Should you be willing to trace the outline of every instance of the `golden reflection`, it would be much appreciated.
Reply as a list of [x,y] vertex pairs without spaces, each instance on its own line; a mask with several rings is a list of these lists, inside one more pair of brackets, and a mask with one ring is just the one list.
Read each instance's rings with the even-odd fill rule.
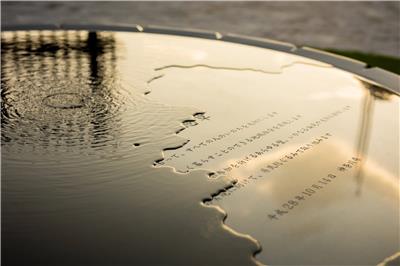
[[[94,246],[88,253],[97,255],[89,261],[103,261],[107,258],[135,261],[145,255],[142,262],[158,264],[146,255],[151,246],[171,262],[193,260],[207,264],[232,261],[246,264],[257,245],[221,230],[222,213],[213,213],[211,208],[198,209],[200,201],[227,184],[219,180],[206,180],[198,168],[215,172],[215,176],[239,179],[238,185],[212,202],[222,207],[228,215],[226,222],[235,231],[251,235],[262,245],[263,251],[256,257],[262,262],[269,264],[375,264],[398,251],[399,218],[399,96],[363,82],[352,74],[313,60],[276,51],[237,44],[185,37],[140,33],[35,32],[30,33],[2,33],[6,41],[2,41],[2,143],[7,151],[8,197],[18,204],[7,206],[7,225],[15,232],[21,232],[32,225],[42,229],[39,235],[48,237],[45,242],[57,255],[64,250],[65,236],[48,232],[47,228],[70,232],[74,236],[89,235],[80,245],[83,249]],[[25,249],[34,258],[40,253],[34,233],[23,236]],[[163,151],[165,158],[158,163],[189,174],[183,175],[151,165],[166,147],[179,147]],[[187,128],[178,135],[191,141],[179,149],[185,141],[177,141],[174,134],[180,127],[177,122],[195,113],[185,124]],[[66,149],[76,146],[82,154],[52,151],[48,148]],[[220,250],[219,262],[199,251],[208,248],[208,254]],[[162,249],[176,236],[180,248]],[[149,241],[149,234],[155,227],[159,233],[156,241]],[[65,213],[72,213],[87,220],[64,219]],[[109,249],[110,243],[122,243],[126,250]],[[26,192],[22,197],[14,191],[21,190],[21,182]],[[101,229],[91,226],[102,217]],[[58,93],[63,93],[69,104],[69,110]],[[188,243],[195,243],[193,248],[182,253]],[[97,245],[105,252],[99,256],[95,251]],[[183,228],[191,234],[180,234],[177,229]],[[48,212],[58,216],[53,220],[47,218]],[[125,229],[105,235],[116,227]],[[68,259],[73,260],[82,254],[74,254]],[[82,211],[82,198],[88,207]],[[48,200],[48,195],[54,195],[55,200]],[[14,239],[12,232],[6,236]]]
[[[333,140],[329,143],[318,147],[284,167],[263,176],[257,180],[232,192],[230,196],[215,202],[229,213],[227,224],[240,231],[245,231],[257,238],[269,253],[259,258],[268,264],[290,264],[298,262],[322,264],[329,256],[329,261],[335,264],[339,264],[351,262],[355,264],[365,264],[369,261],[379,261],[379,257],[396,251],[396,247],[398,231],[398,217],[399,187],[397,178],[369,160],[363,167],[363,195],[354,196],[354,192],[361,185],[353,181],[357,174],[356,168],[345,172],[338,171],[337,167],[354,155],[354,150],[348,148],[347,144],[337,140]],[[297,145],[292,145],[283,151],[265,157],[252,167],[251,174],[257,174],[261,166],[265,165],[296,149]],[[369,239],[373,239],[383,246],[367,255],[358,256],[371,246]],[[277,208],[287,213],[274,219],[268,218],[270,214],[274,215]],[[329,174],[333,174],[337,177],[327,182],[322,181]],[[337,248],[336,243],[341,243],[344,239],[348,239]],[[296,201],[295,205],[286,205],[292,201]],[[359,243],[356,247],[353,243]],[[284,207],[293,208],[289,210]]]
[[[261,243],[264,251],[256,256],[262,262],[269,264],[374,264],[398,250],[399,216],[398,130],[399,122],[397,115],[393,116],[399,109],[399,97],[362,81],[350,73],[336,69],[305,64],[300,61],[275,72],[234,69],[214,59],[197,67],[189,67],[197,64],[176,65],[162,68],[159,74],[164,76],[150,83],[150,98],[162,103],[181,106],[191,106],[211,117],[205,121],[197,120],[198,125],[179,133],[191,141],[181,149],[164,152],[166,159],[159,164],[173,167],[179,171],[190,171],[196,169],[206,169],[219,175],[239,181],[234,188],[217,196],[213,202],[224,209],[228,214],[227,224],[237,231],[248,233]],[[276,113],[269,118],[253,124],[261,115]],[[245,65],[247,61],[243,60],[240,64]]]
[[[30,32],[8,32],[2,33],[2,131],[2,140],[6,141],[10,139],[21,142],[44,142],[48,143],[55,140],[49,138],[51,130],[58,133],[57,146],[62,146],[61,142],[68,146],[83,142],[97,143],[104,141],[104,134],[97,134],[97,131],[115,127],[106,124],[110,122],[106,117],[117,115],[118,109],[114,106],[120,92],[119,88],[115,89],[114,81],[119,79],[116,70],[116,57],[115,38],[112,33],[103,33],[76,31],[55,32],[51,31],[34,31]],[[33,130],[27,120],[38,121],[38,130]],[[68,124],[69,134],[65,134],[61,128],[64,123]],[[6,127],[11,127],[17,130],[10,130]]]
[[362,158],[362,162],[358,165],[357,170],[355,177],[358,185],[357,187],[356,194],[359,195],[361,194],[362,183],[364,174],[364,166],[365,162],[364,161],[364,157],[367,153],[368,147],[369,142],[370,130],[372,126],[372,120],[374,104],[374,100],[371,91],[374,87],[366,83],[364,83],[366,88],[364,98],[362,105],[360,121],[358,141],[357,150],[357,157]]
[[[3,265],[58,265],[61,257],[65,265],[105,264],[118,265],[181,265],[190,264],[213,265],[257,265],[251,255],[260,248],[252,238],[227,230],[222,223],[223,213],[214,208],[206,208],[200,201],[230,184],[222,181],[210,182],[206,172],[198,171],[183,175],[167,169],[152,168],[153,161],[159,159],[163,148],[181,146],[186,142],[174,134],[181,126],[179,122],[192,114],[193,108],[182,108],[156,103],[143,95],[159,64],[171,64],[178,58],[171,51],[178,53],[186,41],[185,37],[173,40],[168,44],[176,48],[169,51],[162,47],[164,37],[157,35],[72,31],[2,32],[1,82],[2,106],[2,240],[7,245],[2,245]],[[179,59],[183,60],[195,50],[202,49],[202,44],[191,40],[192,47]]]

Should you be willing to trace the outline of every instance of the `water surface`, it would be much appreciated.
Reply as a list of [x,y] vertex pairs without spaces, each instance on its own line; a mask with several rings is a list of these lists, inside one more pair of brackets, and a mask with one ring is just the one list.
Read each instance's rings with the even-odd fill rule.
[[[177,174],[170,168],[154,168],[153,162],[162,158],[162,149],[181,146],[187,141],[174,134],[184,128],[182,121],[194,118],[195,109],[169,106],[149,100],[144,94],[147,89],[147,81],[154,77],[153,67],[144,62],[158,58],[154,51],[143,44],[143,37],[137,35],[136,40],[129,39],[130,34],[94,33],[70,31],[66,32],[42,32],[2,32],[2,89],[2,255],[3,263],[9,265],[111,265],[236,265],[254,265],[253,253],[260,249],[258,244],[248,236],[238,234],[223,225],[224,211],[206,206],[201,201],[229,185],[229,181],[210,181],[206,171],[196,171],[189,174]],[[141,62],[135,60],[135,55],[145,56]]]
[[399,167],[399,97],[366,80],[317,61],[276,51],[243,45],[193,38],[142,33],[70,32],[7,32],[2,34],[2,227],[3,255],[7,264],[85,264],[250,265],[258,263],[253,257],[265,264],[377,264],[399,251]]

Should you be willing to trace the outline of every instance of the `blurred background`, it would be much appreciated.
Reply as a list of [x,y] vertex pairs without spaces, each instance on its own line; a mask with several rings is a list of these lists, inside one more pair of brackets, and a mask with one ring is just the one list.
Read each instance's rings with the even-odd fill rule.
[[168,26],[182,28],[192,28],[262,37],[323,49],[364,61],[373,66],[379,66],[400,74],[400,2],[258,2],[105,2],[3,2],[1,4],[1,25],[59,23],[100,24],[135,24]]

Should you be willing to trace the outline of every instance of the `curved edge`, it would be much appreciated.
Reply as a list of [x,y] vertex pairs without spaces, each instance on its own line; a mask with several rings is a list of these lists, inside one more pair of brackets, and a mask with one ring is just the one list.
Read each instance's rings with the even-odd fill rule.
[[[256,266],[265,266],[255,257],[262,252],[262,247],[259,241],[248,234],[238,232],[233,228],[227,225],[226,222],[228,215],[226,211],[219,206],[215,204],[211,204],[214,198],[222,193],[226,192],[233,188],[238,181],[235,179],[226,182],[222,187],[200,199],[199,203],[204,207],[208,208],[212,208],[218,211],[222,216],[221,222],[224,229],[239,237],[248,239],[250,241],[255,244],[255,248],[251,250],[251,254],[250,259]],[[190,140],[180,137],[183,141],[173,146],[169,146],[162,149],[162,153],[160,157],[153,162],[153,167],[156,167],[157,164],[165,159],[163,152],[169,150],[176,150],[181,148],[185,146]],[[205,169],[197,169],[194,171],[197,171],[205,173],[207,177],[212,179],[212,177],[215,173],[209,170]],[[177,174],[185,175],[189,174],[189,171],[185,172],[181,172],[177,171],[174,167],[165,165],[164,164],[163,168],[168,168],[172,171]],[[178,133],[188,128],[185,126],[183,126],[175,132],[175,136],[178,136]],[[191,115],[194,120],[197,115],[206,113],[199,111],[201,112],[196,112]],[[181,126],[186,121],[192,121],[189,119],[185,119],[181,121]]]
[[333,66],[357,75],[366,79],[374,82],[396,94],[400,96],[400,76],[396,74],[386,70],[376,67],[369,67],[366,63],[346,57],[334,54],[316,49],[308,47],[302,47],[292,51],[292,55],[293,54],[313,59],[327,63]]
[[182,29],[152,25],[144,26],[139,25],[119,24],[108,25],[98,24],[37,24],[33,25],[1,25],[2,31],[37,30],[76,30],[99,31],[143,32],[148,33],[173,35],[208,39],[241,44],[246,45],[275,50],[312,59],[326,63],[359,76],[376,83],[395,94],[400,95],[400,76],[386,70],[377,67],[369,68],[366,63],[316,49],[308,47],[297,47],[293,44],[266,39],[234,34],[223,34],[218,32],[214,32],[202,30],[190,29]]
[[251,258],[254,263],[259,266],[263,266],[264,264],[260,262],[262,261],[257,260],[256,256],[262,252],[262,247],[259,241],[251,236],[252,235],[237,232],[236,230],[226,224],[226,219],[227,221],[228,216],[227,212],[218,205],[216,204],[211,204],[214,198],[220,194],[230,190],[232,188],[233,188],[238,181],[235,179],[227,183],[227,185],[214,193],[207,197],[204,197],[201,202],[205,207],[214,208],[220,211],[221,214],[223,214],[222,220],[222,224],[227,230],[232,232],[233,234],[246,238],[255,243],[256,247],[253,251],[252,254]]
[[393,266],[400,265],[400,251],[393,254],[393,255],[386,258],[380,263],[376,266]]

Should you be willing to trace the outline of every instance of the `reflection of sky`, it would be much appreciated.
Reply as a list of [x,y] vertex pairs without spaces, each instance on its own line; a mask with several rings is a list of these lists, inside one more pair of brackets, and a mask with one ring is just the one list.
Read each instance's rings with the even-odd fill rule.
[[[167,165],[182,169],[188,163],[205,158],[210,154],[232,145],[242,139],[298,114],[303,115],[298,121],[217,159],[206,163],[201,168],[216,171],[277,140],[286,138],[293,132],[347,105],[350,109],[302,135],[230,172],[229,177],[248,184],[230,193],[217,202],[228,214],[227,224],[238,231],[248,233],[261,243],[263,250],[257,257],[264,263],[289,264],[304,263],[373,264],[396,252],[398,225],[398,158],[398,148],[388,143],[398,143],[398,134],[388,134],[388,132],[398,132],[398,119],[390,115],[398,111],[399,101],[397,95],[384,100],[369,99],[367,85],[348,73],[332,68],[296,63],[282,69],[280,75],[239,70],[211,69],[206,66],[188,69],[173,67],[162,71],[164,77],[151,84],[151,98],[166,104],[196,107],[211,117],[210,121],[202,121],[196,126],[183,131],[181,135],[189,139],[192,146],[206,139],[257,118],[259,114],[275,111],[278,115],[255,126],[191,153],[186,152],[184,157],[168,161]],[[267,214],[293,198],[329,173],[336,173],[337,178],[278,221],[269,221]],[[261,174],[260,168],[305,144],[324,133],[331,133],[332,137],[286,164],[254,181],[246,182],[245,177]],[[355,168],[343,174],[337,174],[337,166],[358,155],[363,158],[362,168]],[[166,157],[185,150],[165,151]],[[365,102],[367,98],[374,103],[373,108]],[[355,177],[361,172],[362,179]]]
[[[150,245],[160,251],[161,243],[177,233],[173,230],[189,227],[188,231],[196,235],[200,226],[206,224],[207,232],[214,230],[220,234],[207,234],[221,239],[220,220],[209,220],[205,209],[197,210],[188,224],[185,210],[193,214],[193,204],[221,187],[222,183],[205,182],[200,175],[189,175],[196,180],[155,168],[149,168],[152,162],[173,135],[176,119],[195,111],[204,111],[212,118],[182,132],[180,136],[190,139],[193,143],[274,110],[280,114],[258,125],[251,130],[257,131],[298,114],[303,115],[302,120],[274,133],[207,166],[210,171],[244,154],[288,134],[299,127],[346,105],[351,105],[351,110],[259,159],[254,161],[233,175],[239,178],[253,172],[265,163],[327,131],[334,137],[285,167],[281,167],[269,175],[238,190],[220,202],[228,214],[227,222],[237,231],[251,234],[265,246],[259,258],[266,262],[291,258],[300,261],[306,257],[320,261],[321,257],[348,260],[376,261],[391,254],[396,230],[397,198],[398,189],[394,180],[397,176],[398,152],[394,144],[399,142],[390,132],[398,132],[398,118],[389,115],[399,106],[398,97],[387,101],[382,100],[375,103],[367,153],[362,183],[355,182],[353,172],[344,175],[275,224],[267,222],[266,212],[287,200],[318,177],[353,155],[358,148],[359,131],[365,87],[351,75],[314,61],[264,49],[207,40],[147,34],[117,33],[116,38],[119,55],[100,54],[89,56],[72,51],[73,61],[63,69],[81,70],[66,73],[69,79],[80,77],[85,79],[114,76],[113,71],[118,72],[126,92],[112,80],[100,87],[93,83],[72,87],[100,94],[94,104],[96,117],[89,116],[89,120],[78,133],[89,137],[89,144],[94,144],[99,156],[97,164],[87,163],[86,150],[73,160],[79,161],[81,167],[60,168],[60,162],[72,165],[63,154],[59,158],[52,153],[35,158],[43,161],[55,156],[55,169],[47,169],[45,164],[22,168],[15,160],[8,168],[21,176],[12,180],[36,188],[26,192],[36,200],[24,202],[24,211],[55,210],[54,215],[62,213],[85,213],[91,230],[82,245],[95,242],[105,250],[114,236],[98,233],[117,228],[125,229],[114,232],[126,247],[131,247],[148,239],[143,233],[167,225],[169,230],[159,231],[166,235]],[[59,219],[53,223],[38,216],[36,220],[26,219],[32,227],[64,229],[74,229],[71,235],[80,236],[83,230],[75,220]],[[102,112],[103,102],[111,101],[110,106],[125,106],[134,91],[136,106],[117,117],[111,115],[119,112]],[[249,242],[241,242],[235,237],[223,235],[234,247],[234,254],[248,254]],[[227,66],[238,70],[200,68],[180,69],[172,67],[155,70],[172,64],[195,65],[200,63],[212,66]],[[213,240],[189,237],[190,243],[209,242],[209,248],[215,252],[215,247],[228,248],[224,241]],[[250,132],[243,132],[213,146],[208,150],[217,150],[234,143],[236,137],[244,137]],[[108,137],[103,142],[90,132],[84,131],[88,127],[100,133],[103,119],[109,122],[102,135]],[[46,243],[63,243],[63,237],[43,230],[42,235],[48,237]],[[35,71],[52,64],[48,57],[43,60],[30,60]],[[145,246],[136,245],[137,249],[124,251],[125,258],[135,258]],[[118,64],[107,70],[102,59],[114,61],[114,56],[119,56]],[[102,230],[90,227],[92,219],[97,220],[100,214]],[[208,257],[194,249],[182,255]],[[110,160],[109,148],[117,153],[118,164]],[[164,76],[147,86],[148,80],[160,74]],[[146,144],[138,148],[131,146],[138,139]],[[28,225],[10,223],[16,231]],[[52,195],[69,201],[48,200],[48,195]],[[44,111],[33,104],[29,106],[38,114]],[[153,89],[147,99],[140,94],[149,89]],[[65,147],[58,137],[53,146]],[[188,242],[185,235],[177,234],[184,244]],[[169,221],[154,219],[154,212]],[[356,195],[355,190],[362,184],[362,194]],[[170,259],[181,258],[173,256],[169,252],[165,256]],[[155,99],[160,104],[145,105]],[[19,212],[19,208],[7,208],[11,212]],[[83,212],[81,194],[86,200]],[[179,111],[169,106],[184,106]],[[55,253],[64,249],[54,246]],[[65,74],[61,66],[57,73]],[[108,255],[112,257],[114,250],[110,249]],[[57,80],[43,80],[55,84]],[[63,83],[63,88],[70,88],[67,83]],[[6,58],[16,56],[9,52]],[[164,151],[166,157],[173,151]],[[203,151],[193,157],[208,153]],[[150,198],[148,190],[154,192]],[[122,49],[119,43],[126,43]],[[42,169],[42,173],[33,170]],[[47,119],[51,116],[41,115]]]
[[[262,114],[275,110],[279,115],[260,124],[246,133],[237,133],[231,140],[227,138],[223,144],[208,145],[207,151],[199,150],[197,154],[191,156],[193,160],[203,158],[211,152],[233,144],[236,140],[264,129],[298,114],[303,115],[302,120],[284,128],[277,133],[269,134],[265,141],[257,142],[250,150],[254,151],[255,145],[267,144],[271,141],[288,135],[295,129],[301,128],[302,123],[309,123],[348,104],[353,108],[349,114],[332,119],[325,124],[329,129],[333,127],[339,129],[335,133],[340,139],[354,145],[353,140],[358,138],[358,125],[353,121],[359,121],[363,102],[364,88],[360,81],[343,71],[300,64],[296,64],[283,70],[282,74],[274,74],[254,73],[250,71],[236,71],[231,76],[232,70],[217,70],[204,68],[188,69],[174,69],[166,70],[164,77],[151,83],[150,87],[154,92],[148,96],[159,101],[184,106],[194,106],[202,111],[206,110],[208,115],[214,119],[203,122],[198,126],[183,131],[181,135],[191,140],[190,145],[195,145],[210,136],[215,136],[257,118]],[[400,101],[396,98],[389,101],[379,101],[380,107],[375,110],[376,115],[386,120],[385,125],[379,125],[390,130],[397,130],[394,122],[385,113],[395,113]],[[371,148],[375,151],[370,155],[375,157],[388,168],[392,171],[396,168],[396,151],[392,148],[390,156],[376,149],[376,141]],[[174,160],[175,166],[183,170],[188,162],[186,157]],[[209,162],[205,167],[212,170],[220,169],[221,161]],[[234,158],[243,156],[243,149],[223,158],[230,161]],[[372,137],[378,139],[374,134],[379,134],[380,140],[384,141],[389,138],[380,136],[385,130],[372,131]],[[320,127],[316,132],[322,134],[324,127]],[[166,157],[172,154],[176,151],[166,151]],[[188,72],[195,73],[195,76],[184,74]],[[213,97],[216,92],[220,97]],[[346,130],[352,126],[354,130]],[[300,142],[306,140],[299,138]],[[181,97],[173,97],[177,94]],[[382,123],[378,121],[373,123]]]
[[[260,260],[267,263],[294,263],[299,261],[321,263],[327,260],[333,263],[343,263],[347,262],[358,263],[378,262],[382,258],[396,252],[399,208],[398,210],[399,190],[397,178],[375,164],[369,161],[364,165],[363,173],[362,194],[356,195],[359,185],[355,179],[355,169],[345,174],[339,174],[335,167],[355,155],[345,144],[337,141],[332,142],[318,146],[286,165],[235,191],[229,196],[216,203],[229,213],[227,224],[239,231],[246,232],[258,239],[266,252],[259,255]],[[306,201],[298,201],[300,205],[291,210],[289,214],[282,217],[277,221],[268,219],[267,214],[274,213],[275,209],[287,210],[281,207],[286,201],[291,200],[313,184],[318,184],[320,178],[325,177],[329,172],[338,176],[321,190],[315,189],[316,194],[310,197],[306,196]],[[278,152],[260,160],[261,166],[283,155]],[[370,239],[380,243],[379,248],[364,254],[372,245]],[[311,260],[310,254],[314,254]]]

